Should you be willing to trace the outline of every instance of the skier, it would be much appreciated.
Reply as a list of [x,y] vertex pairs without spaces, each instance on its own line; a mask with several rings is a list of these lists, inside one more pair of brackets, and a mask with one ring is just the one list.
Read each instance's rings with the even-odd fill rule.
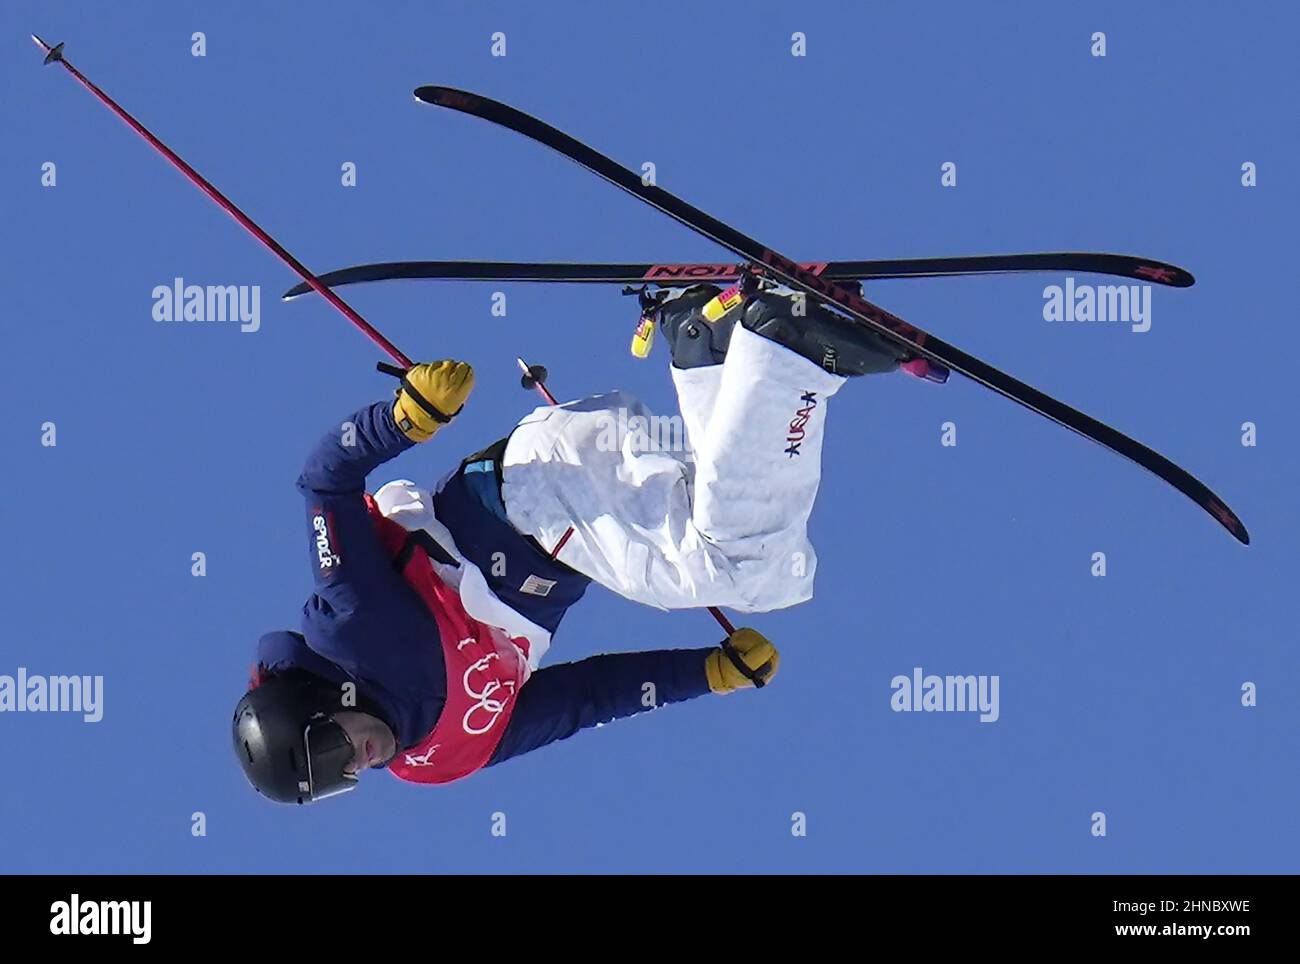
[[826,404],[849,375],[888,371],[909,363],[894,346],[782,292],[724,293],[705,284],[677,292],[654,309],[653,320],[669,342],[685,443],[667,452],[644,435],[652,416],[638,400],[617,391],[531,412],[506,438],[467,458],[431,490],[401,479],[366,495],[365,480],[375,468],[432,435],[459,413],[473,386],[471,366],[452,360],[414,366],[405,373],[395,402],[368,405],[317,444],[296,484],[305,497],[315,591],[304,607],[300,632],[270,632],[259,640],[253,685],[239,702],[232,721],[235,751],[252,786],[274,801],[307,803],[355,788],[362,770],[385,766],[402,780],[446,783],[595,725],[669,703],[763,685],[777,673],[780,654],[758,631],[741,627],[718,647],[615,654],[538,668],[564,614],[594,581],[631,600],[666,609],[725,606],[749,613],[787,607],[811,598],[816,559],[805,530],[818,486]]

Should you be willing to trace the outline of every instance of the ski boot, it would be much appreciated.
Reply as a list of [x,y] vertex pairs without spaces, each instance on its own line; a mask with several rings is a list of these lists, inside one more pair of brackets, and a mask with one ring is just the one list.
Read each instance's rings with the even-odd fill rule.
[[675,296],[670,295],[653,307],[652,314],[669,343],[675,367],[689,368],[722,363],[737,319],[747,328],[796,352],[827,370],[845,376],[885,373],[901,369],[909,375],[938,383],[946,382],[949,373],[944,367],[912,353],[888,339],[829,312],[807,299],[805,312],[796,316],[796,298],[791,294],[769,290],[759,290],[756,278],[744,278],[739,285],[723,290],[712,284],[698,284]]
[[[898,365],[898,369],[908,375],[938,384],[946,383],[949,377],[950,371],[944,366],[908,351]],[[842,281],[838,283],[843,287],[847,287],[860,297],[864,296],[862,281]]]
[[[854,376],[892,372],[908,359],[907,351],[875,333],[827,311],[809,299],[796,300],[796,296],[770,291],[761,291],[746,299],[742,310],[741,325],[779,343],[831,372],[846,376]],[[801,315],[795,312],[802,301],[803,307]]]
[[[793,350],[829,371],[846,376],[885,373],[900,370],[914,377],[941,384],[947,381],[949,373],[945,367],[915,354],[885,337],[828,311],[815,304],[800,317],[794,315],[795,295],[768,291],[746,300],[742,322],[744,326]],[[861,282],[841,281],[840,285],[862,296]]]
[[678,295],[669,294],[653,311],[653,317],[669,344],[673,366],[684,369],[720,364],[724,360],[738,312],[727,312],[715,321],[707,321],[703,309],[723,292],[721,288],[711,284],[699,284],[686,289]]

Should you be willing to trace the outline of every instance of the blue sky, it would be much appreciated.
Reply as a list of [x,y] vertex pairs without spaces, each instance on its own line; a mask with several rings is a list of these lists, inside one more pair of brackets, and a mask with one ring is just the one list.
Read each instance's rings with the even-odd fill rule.
[[[1295,563],[1294,268],[1294,8],[1273,3],[1246,15],[1211,3],[1054,5],[689,3],[166,4],[11,3],[0,13],[4,292],[9,300],[0,363],[8,494],[0,503],[7,548],[0,672],[103,675],[105,719],[92,725],[71,714],[0,713],[11,777],[0,799],[0,869],[42,871],[1280,871],[1297,869]],[[1156,478],[970,382],[879,378],[846,386],[831,407],[823,486],[811,533],[822,558],[813,602],[751,620],[783,649],[782,677],[767,691],[696,702],[591,732],[448,787],[422,790],[375,773],[348,799],[296,810],[268,805],[247,788],[229,750],[228,722],[261,631],[292,625],[310,584],[294,477],[316,434],[392,386],[372,368],[380,353],[318,299],[277,301],[295,278],[61,71],[42,68],[30,32],[67,42],[67,56],[315,270],[393,258],[716,260],[718,248],[552,154],[485,124],[414,104],[409,91],[424,82],[469,87],[531,111],[633,167],[653,160],[660,184],[797,259],[896,257],[1030,250],[1115,250],[1175,261],[1196,273],[1195,288],[1154,291],[1152,329],[1043,321],[1043,289],[1062,275],[869,284],[869,295],[898,314],[1157,448],[1204,480],[1238,511],[1255,539],[1247,550]],[[461,420],[375,477],[431,479],[507,429],[535,402],[518,387],[514,355],[546,363],[561,397],[621,387],[671,411],[665,354],[640,363],[626,353],[636,308],[611,288],[396,283],[352,289],[347,298],[411,356],[472,361],[479,385]],[[651,612],[596,589],[568,617],[550,658],[715,642],[708,614]],[[153,321],[151,291],[179,276],[194,284],[261,285],[261,329]],[[920,666],[928,673],[999,676],[1001,717],[890,711],[891,678]],[[1092,32],[1107,33],[1107,57],[1089,56]],[[492,291],[507,291],[507,317],[490,314]],[[1242,163],[1258,165],[1258,187],[1241,187]],[[357,164],[357,187],[340,186],[340,165]],[[790,56],[793,32],[807,34],[807,57]],[[945,161],[957,163],[957,187],[939,185]],[[957,446],[940,446],[942,423],[957,424]],[[505,32],[507,56],[490,56],[492,32]],[[206,553],[207,576],[191,576],[191,553]],[[1090,575],[1092,553],[1106,552],[1107,576]],[[192,32],[206,33],[207,56],[191,56]],[[1241,706],[1243,683],[1257,684],[1258,706]],[[41,446],[42,423],[56,423],[57,446]],[[41,186],[41,164],[53,161],[58,186]],[[1245,421],[1257,424],[1258,445],[1240,444]],[[807,814],[807,836],[791,835],[793,813]]]

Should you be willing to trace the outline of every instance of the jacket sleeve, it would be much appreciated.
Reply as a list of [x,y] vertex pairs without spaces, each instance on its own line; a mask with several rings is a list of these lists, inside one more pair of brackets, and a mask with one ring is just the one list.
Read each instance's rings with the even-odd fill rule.
[[349,416],[315,444],[296,483],[306,501],[309,560],[314,573],[317,595],[336,608],[347,612],[369,588],[391,594],[395,583],[390,562],[378,538],[364,500],[366,478],[371,471],[414,445],[394,424],[390,402],[377,402]]
[[536,671],[523,686],[509,724],[488,766],[569,737],[580,730],[670,704],[710,693],[704,670],[705,658],[712,648],[601,655],[575,662],[554,665]]

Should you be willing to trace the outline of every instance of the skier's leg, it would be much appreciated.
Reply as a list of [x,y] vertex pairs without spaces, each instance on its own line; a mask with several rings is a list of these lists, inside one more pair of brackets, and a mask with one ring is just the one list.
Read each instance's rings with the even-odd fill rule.
[[780,608],[810,597],[816,557],[805,531],[820,482],[821,453],[828,400],[845,381],[781,346],[740,326],[734,330],[706,434],[696,443],[692,522],[696,530],[731,563],[733,590],[744,609]]
[[722,290],[714,285],[696,285],[669,299],[656,312],[657,325],[665,337],[672,356],[671,375],[677,392],[679,407],[691,444],[704,437],[722,379],[722,363],[726,356],[734,315],[713,325],[703,321],[701,308]]
[[693,451],[698,442],[706,437],[710,418],[722,383],[723,365],[711,365],[692,368],[671,367],[670,371],[677,394],[679,410],[685,423],[686,435]]
[[820,455],[827,400],[844,381],[762,336],[737,329],[719,380],[710,418],[694,443],[695,457],[638,444],[632,423],[651,416],[638,401],[619,392],[535,411],[512,432],[503,461],[503,496],[510,523],[548,548],[559,547],[559,560],[626,598],[664,608],[694,608],[713,604],[752,612],[791,606],[810,597],[816,560],[805,530],[820,479]]
[[744,573],[741,581],[765,582],[762,571],[775,563],[793,572],[813,569],[813,556],[804,531],[820,479],[820,453],[826,400],[844,381],[813,364],[828,352],[846,356],[854,372],[890,371],[897,366],[897,357],[881,339],[862,339],[855,345],[831,347],[826,320],[793,319],[792,298],[755,292],[726,311],[707,322],[705,309],[721,291],[714,285],[698,285],[663,303],[657,318],[673,355],[672,374],[696,459],[692,522],[698,532]]
[[502,495],[509,521],[518,531],[532,537],[565,564],[624,597],[661,608],[691,608],[715,604],[730,605],[727,559],[696,532],[691,518],[693,463],[683,446],[646,446],[645,435],[632,427],[654,418],[636,398],[616,392],[532,411],[511,433],[502,462]]
[[734,325],[739,309],[709,325],[699,311],[718,291],[701,285],[664,306],[658,319],[673,352],[673,377],[694,454],[638,445],[632,422],[652,417],[636,399],[616,393],[533,412],[512,434],[503,463],[503,495],[511,524],[548,547],[560,547],[560,560],[629,599],[671,609],[718,605],[750,611],[780,608],[809,598],[816,562],[805,528],[818,487],[826,403],[844,381],[777,340],[783,335],[758,318],[761,335]]

